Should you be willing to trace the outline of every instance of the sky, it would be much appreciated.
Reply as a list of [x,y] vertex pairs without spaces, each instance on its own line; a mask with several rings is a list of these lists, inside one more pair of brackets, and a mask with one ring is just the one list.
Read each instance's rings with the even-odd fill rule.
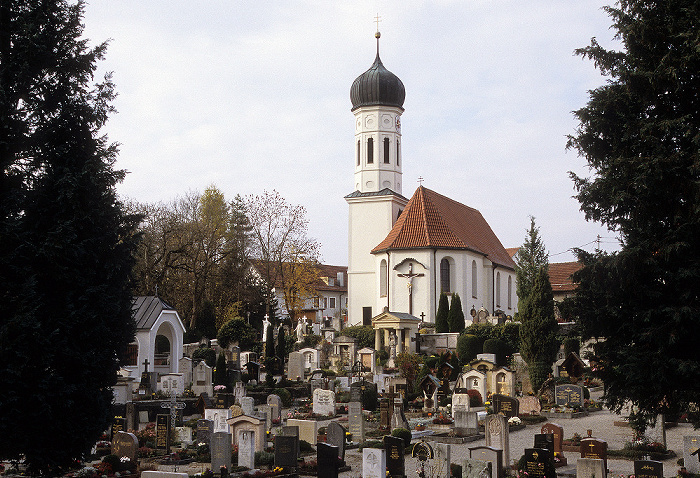
[[592,0],[517,0],[281,1],[206,0],[201,2],[174,0],[92,0],[86,5],[84,35],[93,45],[109,39],[107,57],[99,65],[98,76],[111,70],[117,91],[116,110],[104,130],[121,147],[116,167],[129,173],[117,189],[122,198],[143,203],[167,203],[190,192],[202,192],[213,184],[229,199],[275,189],[292,204],[304,205],[309,217],[309,235],[320,242],[323,263],[347,266],[348,206],[343,197],[354,190],[354,122],[349,95],[351,82],[370,67],[376,55],[375,17],[380,16],[380,55],[385,67],[401,78],[406,90],[402,127],[403,196],[410,198],[423,177],[423,186],[479,210],[506,248],[522,246],[533,215],[552,262],[573,261],[572,247],[593,251],[599,234],[601,250],[617,250],[616,235],[599,224],[587,222],[579,208],[569,171],[588,178],[593,174],[574,150],[566,151],[566,136],[576,132],[577,124],[572,112],[586,105],[589,91],[606,83],[592,62],[575,55],[574,49],[587,46],[593,36],[605,47],[618,48],[608,15],[601,8],[611,2]]

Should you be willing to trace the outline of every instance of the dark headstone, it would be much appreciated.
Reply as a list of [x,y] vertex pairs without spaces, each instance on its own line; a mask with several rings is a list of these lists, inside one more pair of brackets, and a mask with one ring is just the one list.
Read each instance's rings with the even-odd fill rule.
[[634,474],[636,478],[663,478],[663,463],[659,461],[649,460],[634,460]]
[[125,431],[126,421],[124,417],[122,416],[115,416],[113,419],[111,430],[111,440],[113,440],[115,435],[119,432],[121,431]]
[[339,463],[338,454],[339,452],[338,447],[327,443],[319,442],[317,445],[317,478],[338,478],[338,473]]
[[338,453],[338,458],[342,461],[344,461],[345,453],[346,434],[346,430],[343,426],[336,422],[330,422],[327,428],[327,442],[331,445],[337,447]]
[[297,454],[298,444],[298,437],[291,436],[277,435],[275,438],[275,452],[274,461],[275,467],[291,468],[295,468],[297,465],[298,452]]
[[296,438],[297,446],[297,456],[301,455],[300,454],[299,428],[299,427],[295,425],[293,426],[281,426],[282,430],[281,434],[285,436],[290,436]]
[[563,427],[555,423],[545,423],[541,428],[541,434],[552,434],[553,438],[553,451],[556,453],[562,453],[563,435]]
[[554,439],[553,434],[534,434],[534,449],[543,449],[547,450],[552,458],[554,457]]
[[214,408],[219,409],[224,409],[228,408],[233,405],[234,405],[235,401],[235,396],[231,393],[222,393],[220,392],[215,394],[214,401]]
[[552,474],[554,469],[551,456],[549,450],[536,448],[524,449],[525,460],[526,460],[525,468],[528,478],[556,478],[556,474],[553,476],[547,476],[547,470],[551,470]]
[[607,471],[607,442],[596,438],[585,438],[581,440],[580,447],[580,458],[587,458],[602,459],[604,462],[604,467]]
[[232,453],[231,446],[232,441],[230,433],[224,432],[216,432],[211,435],[210,446],[212,470],[219,470],[224,466],[228,471],[231,467],[231,457]]
[[240,361],[240,347],[238,346],[233,346],[231,349],[231,360],[228,365],[234,370],[240,370],[241,366]]
[[555,388],[555,400],[557,406],[564,406],[583,405],[583,390],[581,386],[570,384],[565,385],[557,385]]
[[386,453],[386,464],[388,475],[392,478],[405,478],[405,472],[404,441],[402,438],[386,435],[384,438],[384,446]]
[[470,458],[485,461],[491,462],[492,478],[504,478],[503,455],[503,450],[488,446],[469,447]]
[[260,382],[260,364],[257,362],[247,362],[245,365],[250,380],[255,380],[259,382]]
[[121,459],[124,459],[134,465],[137,463],[139,445],[138,438],[132,433],[120,431],[115,434],[112,440],[111,454],[115,455]]
[[155,444],[157,450],[164,450],[166,454],[170,454],[170,442],[169,438],[170,432],[170,415],[163,415],[159,414],[156,418],[156,437]]
[[509,418],[519,415],[519,401],[515,398],[504,395],[498,394],[494,394],[492,397],[492,405],[495,413],[500,413]]
[[213,430],[214,424],[213,420],[201,419],[197,420],[196,439],[196,443],[205,443],[209,445],[211,437]]

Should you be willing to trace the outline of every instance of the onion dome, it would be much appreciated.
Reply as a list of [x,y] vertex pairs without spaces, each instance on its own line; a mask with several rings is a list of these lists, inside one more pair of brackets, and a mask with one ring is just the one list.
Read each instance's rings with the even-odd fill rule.
[[355,79],[351,87],[350,95],[352,104],[352,112],[359,107],[377,105],[398,107],[402,109],[405,98],[405,89],[401,80],[395,75],[384,67],[379,56],[378,47],[375,61],[369,69]]

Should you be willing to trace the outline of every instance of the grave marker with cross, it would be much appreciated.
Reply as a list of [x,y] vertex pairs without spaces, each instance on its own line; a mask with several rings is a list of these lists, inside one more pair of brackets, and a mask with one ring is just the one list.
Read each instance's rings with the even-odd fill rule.
[[178,410],[183,410],[186,405],[182,402],[176,402],[175,392],[173,390],[170,395],[170,401],[165,403],[161,403],[161,408],[168,409],[170,410],[170,414],[171,428],[175,429],[178,414]]

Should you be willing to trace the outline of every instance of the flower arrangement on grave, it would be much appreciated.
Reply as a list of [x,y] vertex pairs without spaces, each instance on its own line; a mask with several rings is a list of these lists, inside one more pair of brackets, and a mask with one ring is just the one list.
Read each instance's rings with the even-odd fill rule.
[[515,426],[520,425],[522,424],[522,420],[518,417],[516,416],[514,416],[509,419],[508,420],[508,424],[511,426]]
[[214,392],[216,393],[220,393],[225,392],[227,388],[226,385],[218,385],[214,386]]
[[576,446],[580,445],[581,440],[581,436],[577,433],[574,433],[572,437],[568,439],[563,440],[563,444],[565,445],[569,445]]
[[447,416],[440,412],[432,421],[433,424],[447,425],[453,423],[453,420],[447,414]]

